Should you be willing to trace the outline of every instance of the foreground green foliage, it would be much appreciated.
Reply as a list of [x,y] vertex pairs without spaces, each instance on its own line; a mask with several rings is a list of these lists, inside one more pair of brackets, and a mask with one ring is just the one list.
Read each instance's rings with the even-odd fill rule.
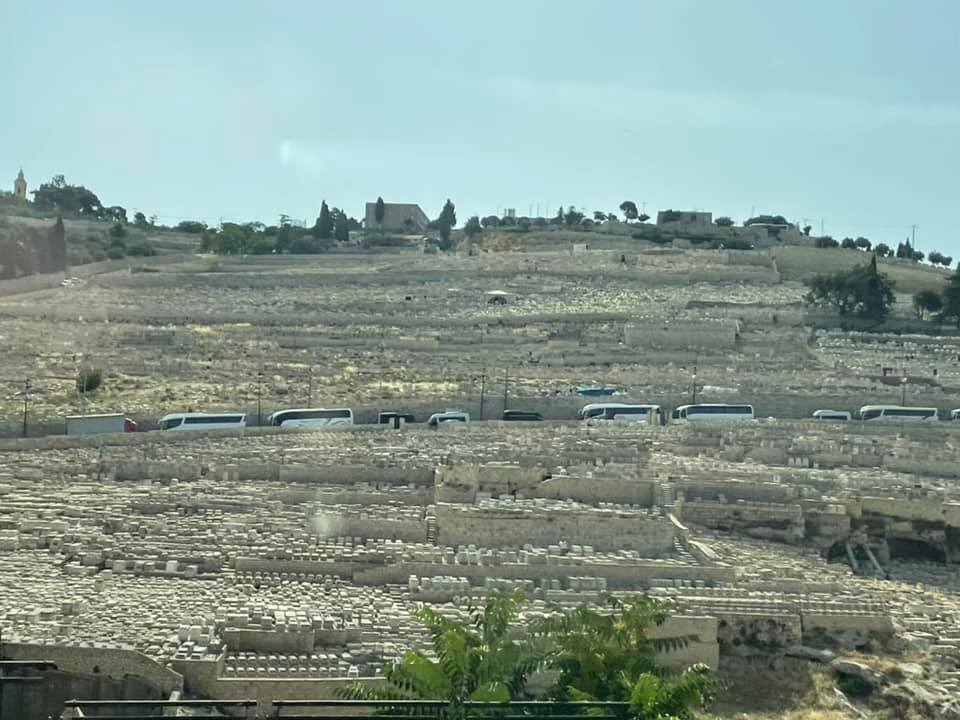
[[557,680],[546,693],[546,699],[583,701],[588,700],[629,702],[632,718],[693,718],[697,710],[705,709],[712,701],[717,685],[705,665],[695,665],[678,674],[657,666],[656,654],[685,647],[694,637],[650,638],[650,631],[668,619],[666,605],[645,595],[621,599],[604,596],[605,609],[583,606],[543,622],[537,630],[555,645],[547,659],[547,666],[559,671]]
[[469,702],[502,702],[523,699],[529,676],[536,670],[556,671],[558,677],[541,699],[561,703],[577,701],[604,701],[629,703],[629,717],[638,720],[653,718],[687,720],[710,703],[717,685],[706,666],[696,665],[678,673],[657,666],[656,654],[686,646],[692,637],[649,638],[650,631],[666,621],[668,614],[665,604],[643,595],[622,600],[605,595],[600,610],[584,606],[568,611],[557,610],[524,632],[514,623],[525,600],[521,591],[510,594],[491,593],[482,606],[469,606],[465,623],[452,620],[426,607],[416,613],[430,635],[433,656],[408,650],[399,662],[385,668],[387,687],[356,684],[339,689],[338,696],[351,699],[388,701],[415,699],[444,701],[443,718],[463,718],[469,714]]
[[517,591],[509,595],[492,593],[482,606],[469,606],[466,624],[451,620],[426,607],[420,609],[416,615],[425,626],[430,636],[434,660],[417,651],[407,651],[400,662],[387,667],[385,676],[390,688],[369,687],[358,684],[341,689],[338,694],[349,699],[382,700],[414,699],[442,700],[448,703],[443,715],[450,717],[463,717],[466,713],[465,702],[472,701],[505,702],[520,696],[524,689],[529,675],[540,663],[540,654],[532,651],[529,645],[514,640],[511,636],[519,609],[524,601],[523,592]]

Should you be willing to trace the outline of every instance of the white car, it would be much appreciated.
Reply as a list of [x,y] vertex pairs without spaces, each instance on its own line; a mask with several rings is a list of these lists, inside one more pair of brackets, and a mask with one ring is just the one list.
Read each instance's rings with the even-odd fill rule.
[[437,427],[441,424],[449,422],[455,422],[470,423],[470,417],[468,413],[458,410],[452,410],[448,409],[447,411],[432,414],[427,421],[428,426],[433,427]]

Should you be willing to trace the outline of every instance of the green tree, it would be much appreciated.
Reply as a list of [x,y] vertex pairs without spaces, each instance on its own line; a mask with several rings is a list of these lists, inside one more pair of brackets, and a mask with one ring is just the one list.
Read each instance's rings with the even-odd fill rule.
[[729,227],[733,226],[734,222],[732,219],[726,216],[722,216],[714,219],[714,224],[718,227]]
[[517,615],[525,599],[519,590],[511,594],[491,593],[482,606],[468,606],[466,623],[452,620],[426,607],[420,609],[416,614],[430,636],[434,660],[419,652],[408,650],[399,662],[385,668],[384,677],[390,687],[370,687],[357,684],[337,689],[338,696],[352,699],[379,700],[419,699],[447,701],[442,716],[446,718],[462,718],[466,716],[465,703],[469,701],[505,702],[521,695],[531,672],[539,666],[541,656],[528,645],[512,639]]
[[744,226],[747,226],[755,224],[780,225],[787,225],[789,224],[783,215],[776,215],[762,214],[748,219],[744,221]]
[[120,222],[116,222],[109,230],[110,235],[115,238],[122,238],[126,236],[127,232],[124,226]]
[[637,219],[639,215],[638,209],[636,203],[629,200],[625,200],[620,204],[619,209],[623,214],[627,222]]
[[451,229],[456,226],[457,220],[455,210],[455,206],[449,198],[445,202],[438,220],[438,228],[441,238],[441,249],[446,250],[450,249],[452,245],[451,240]]
[[938,265],[943,265],[944,267],[948,267],[952,264],[953,258],[949,256],[946,256],[936,250],[929,253],[927,259],[931,264]]
[[638,222],[644,223],[645,222],[650,219],[649,215],[645,213],[641,213],[637,218]]
[[834,248],[839,247],[839,242],[830,236],[820,236],[822,237],[817,237],[815,243],[817,248]]
[[204,222],[184,220],[180,222],[176,227],[177,230],[184,233],[193,234],[202,234],[207,230],[207,226]]
[[603,222],[607,220],[606,212],[598,210],[593,211],[593,218],[595,222]]
[[882,258],[885,257],[889,257],[893,255],[893,251],[887,244],[883,243],[878,243],[874,248],[875,254]]
[[349,222],[346,213],[342,211],[338,211],[335,217],[333,235],[335,240],[338,242],[344,243],[349,241]]
[[385,204],[382,197],[378,196],[375,207],[375,220],[381,233],[383,232],[383,224],[385,216]]
[[328,207],[324,199],[322,202],[320,212],[315,224],[313,236],[321,240],[329,240],[333,234],[333,221]]
[[690,635],[651,639],[650,632],[665,622],[669,616],[665,603],[646,596],[637,596],[620,599],[605,595],[600,609],[582,606],[542,621],[537,628],[538,635],[545,637],[554,649],[547,655],[547,666],[559,672],[557,678],[546,694],[547,699],[562,701],[629,701],[633,718],[694,718],[697,711],[708,707],[718,686],[706,665],[697,664],[679,673],[671,672],[658,665],[655,657],[662,652],[682,648],[695,638]]
[[941,294],[942,302],[942,308],[937,318],[942,321],[951,321],[955,322],[957,328],[960,329],[960,267],[958,267],[950,277],[946,286]]
[[483,231],[480,220],[478,216],[471,216],[468,220],[464,227],[464,233],[468,238],[472,238],[477,235],[482,233]]
[[872,247],[871,241],[863,236],[858,236],[855,241],[856,247],[867,252],[871,251]]
[[935,313],[940,311],[943,306],[943,301],[940,294],[933,290],[929,289],[924,289],[914,294],[912,301],[913,307],[918,319],[923,319],[927,313]]
[[84,368],[79,371],[76,378],[76,386],[78,393],[85,394],[94,391],[100,387],[102,383],[102,370],[94,368]]
[[139,228],[145,228],[149,226],[147,219],[144,213],[139,211],[134,214],[134,225]]
[[808,304],[826,306],[834,309],[841,315],[849,315],[877,321],[883,320],[889,313],[895,298],[893,281],[886,275],[878,272],[875,254],[869,264],[833,274],[820,274],[804,282],[810,290],[805,299]]
[[841,247],[845,249],[857,249],[856,243],[854,239],[850,237],[845,237],[841,243]]
[[500,219],[496,215],[491,215],[483,218],[480,222],[484,229],[492,227],[494,228],[498,227],[500,223]]
[[584,218],[584,214],[576,210],[575,206],[571,205],[563,216],[565,225],[569,228],[573,228],[579,225]]
[[34,197],[34,203],[37,208],[43,210],[52,210],[60,213],[79,214],[104,219],[108,217],[106,210],[95,193],[84,187],[67,184],[63,175],[54,175],[50,182],[41,184],[37,190],[31,191]]

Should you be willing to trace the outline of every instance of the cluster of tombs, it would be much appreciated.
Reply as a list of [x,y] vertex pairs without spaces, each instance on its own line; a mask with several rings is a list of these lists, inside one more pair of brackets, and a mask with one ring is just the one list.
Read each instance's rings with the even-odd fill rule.
[[672,604],[673,619],[660,632],[697,635],[698,640],[664,661],[675,665],[701,660],[715,666],[723,654],[802,653],[817,648],[906,651],[923,657],[923,676],[935,693],[960,693],[960,598],[944,590],[960,559],[960,493],[955,489],[958,434],[951,428],[895,429],[764,421],[734,428],[485,424],[439,429],[358,427],[343,431],[281,433],[268,429],[193,435],[146,434],[2,441],[4,471],[0,475],[0,582],[0,611],[5,656],[52,657],[86,670],[114,651],[141,657],[140,674],[208,697],[324,697],[347,679],[381,678],[384,667],[409,648],[428,650],[428,639],[413,615],[423,602],[453,616],[490,590],[525,590],[524,623],[560,607],[595,601],[601,593],[650,593]]

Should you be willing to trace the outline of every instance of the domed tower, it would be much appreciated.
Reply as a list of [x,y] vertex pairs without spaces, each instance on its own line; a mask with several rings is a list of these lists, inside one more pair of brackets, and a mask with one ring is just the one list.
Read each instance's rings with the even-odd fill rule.
[[25,200],[26,200],[27,186],[27,182],[25,179],[23,172],[21,168],[15,180],[14,187],[14,195]]

